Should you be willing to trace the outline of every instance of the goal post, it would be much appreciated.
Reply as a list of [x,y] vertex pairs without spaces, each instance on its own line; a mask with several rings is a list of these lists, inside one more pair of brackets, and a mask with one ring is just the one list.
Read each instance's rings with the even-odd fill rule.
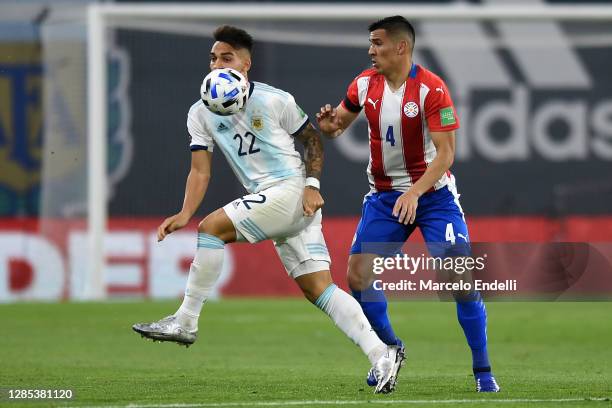
[[87,13],[87,35],[88,39],[87,58],[87,92],[88,162],[88,198],[87,202],[88,210],[87,222],[88,238],[88,252],[89,268],[84,299],[105,299],[104,280],[104,261],[103,242],[108,220],[107,207],[107,176],[106,161],[107,151],[106,147],[107,133],[107,79],[105,45],[106,17],[99,5],[94,4],[89,6]]
[[[388,15],[402,15],[414,21],[461,22],[471,21],[480,22],[502,21],[525,22],[544,21],[571,22],[612,22],[612,5],[555,5],[542,3],[509,5],[493,1],[483,5],[459,3],[432,5],[380,4],[373,5],[344,3],[340,4],[312,4],[304,3],[266,4],[212,3],[203,4],[157,3],[153,4],[107,3],[89,5],[87,13],[87,83],[88,185],[87,216],[88,258],[87,299],[101,299],[105,297],[104,281],[105,260],[103,247],[108,218],[107,136],[108,128],[108,82],[106,58],[108,29],[125,29],[154,32],[158,30],[176,34],[199,35],[196,25],[201,22],[263,22],[267,24],[260,32],[264,35],[274,29],[274,24],[282,22],[300,22],[307,32],[310,22],[335,22],[339,23],[368,22]],[[338,45],[344,42],[350,47],[357,46],[339,30],[337,37],[328,37],[329,43]],[[316,39],[316,30],[312,30],[305,42]],[[286,29],[288,41],[298,41]],[[358,46],[367,45],[367,35],[364,40]],[[320,45],[324,46],[326,39],[322,38]],[[610,33],[606,33],[608,44],[610,40]]]

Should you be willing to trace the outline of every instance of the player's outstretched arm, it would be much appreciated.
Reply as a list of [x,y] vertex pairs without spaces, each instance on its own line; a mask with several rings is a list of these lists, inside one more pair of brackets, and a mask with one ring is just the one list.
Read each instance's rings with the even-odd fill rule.
[[206,150],[198,150],[192,152],[191,166],[189,174],[187,178],[183,206],[180,212],[172,216],[165,219],[158,229],[158,241],[162,241],[167,235],[185,226],[197,209],[203,199],[207,189],[210,178],[211,170],[211,158],[212,154]]
[[393,211],[393,215],[398,217],[398,222],[406,224],[415,222],[416,212],[419,197],[430,189],[442,176],[445,172],[449,170],[454,160],[455,142],[455,131],[448,131],[446,132],[429,132],[433,143],[436,148],[436,156],[432,162],[428,165],[427,169],[421,178],[406,192],[399,197],[396,202]]
[[317,123],[322,133],[329,138],[334,138],[340,136],[352,123],[357,117],[359,113],[352,112],[343,107],[341,104],[334,108],[329,104],[327,104],[320,108],[320,112],[316,114]]
[[[319,132],[310,123],[295,137],[304,144],[304,158],[306,170],[306,176],[315,178],[320,181],[323,164],[324,153],[323,152],[323,146]],[[312,185],[305,188],[303,199],[304,215],[309,216],[313,216],[319,208],[323,206],[324,202],[318,189]]]

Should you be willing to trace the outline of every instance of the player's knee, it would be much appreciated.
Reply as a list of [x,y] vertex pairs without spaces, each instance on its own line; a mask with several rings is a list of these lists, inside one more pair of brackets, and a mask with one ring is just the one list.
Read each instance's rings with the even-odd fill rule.
[[318,290],[314,288],[301,288],[303,294],[306,299],[312,303],[315,303],[316,301],[322,293],[323,291]]
[[368,267],[369,262],[361,256],[352,255],[349,259],[347,274],[347,282],[351,290],[358,291],[362,291],[368,288],[371,282],[372,269]]
[[367,281],[361,277],[356,275],[357,274],[350,274],[350,272],[347,276],[347,281],[349,286],[351,290],[356,291],[362,291],[366,289],[367,289],[368,285],[367,286]]
[[304,295],[310,302],[314,303],[333,282],[329,271],[320,271],[303,275],[296,278],[296,282],[302,291]]
[[198,232],[218,237],[222,231],[218,227],[217,223],[215,222],[214,218],[211,213],[199,223],[198,228]]
[[347,276],[347,282],[351,290],[356,291],[362,291],[368,288],[368,281],[363,275],[363,274],[358,271],[357,268],[353,268],[349,265]]

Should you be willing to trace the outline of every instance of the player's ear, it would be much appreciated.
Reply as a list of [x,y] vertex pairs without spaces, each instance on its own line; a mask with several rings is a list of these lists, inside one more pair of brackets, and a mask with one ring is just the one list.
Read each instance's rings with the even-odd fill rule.
[[245,72],[248,72],[250,70],[251,66],[251,58],[249,57],[244,59],[244,68]]
[[409,42],[403,39],[399,41],[398,41],[396,45],[396,47],[398,55],[405,55],[410,53],[410,47]]

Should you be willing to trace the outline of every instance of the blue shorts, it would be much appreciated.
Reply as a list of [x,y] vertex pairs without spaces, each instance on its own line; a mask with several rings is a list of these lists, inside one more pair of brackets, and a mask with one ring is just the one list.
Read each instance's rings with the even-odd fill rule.
[[379,192],[368,195],[364,201],[361,217],[350,252],[351,254],[370,253],[386,256],[392,256],[398,253],[405,242],[418,225],[432,257],[469,256],[471,252],[467,226],[457,196],[446,187],[425,194],[419,198],[415,222],[411,224],[405,225],[398,222],[398,218],[391,214],[397,198],[403,193],[398,191]]

